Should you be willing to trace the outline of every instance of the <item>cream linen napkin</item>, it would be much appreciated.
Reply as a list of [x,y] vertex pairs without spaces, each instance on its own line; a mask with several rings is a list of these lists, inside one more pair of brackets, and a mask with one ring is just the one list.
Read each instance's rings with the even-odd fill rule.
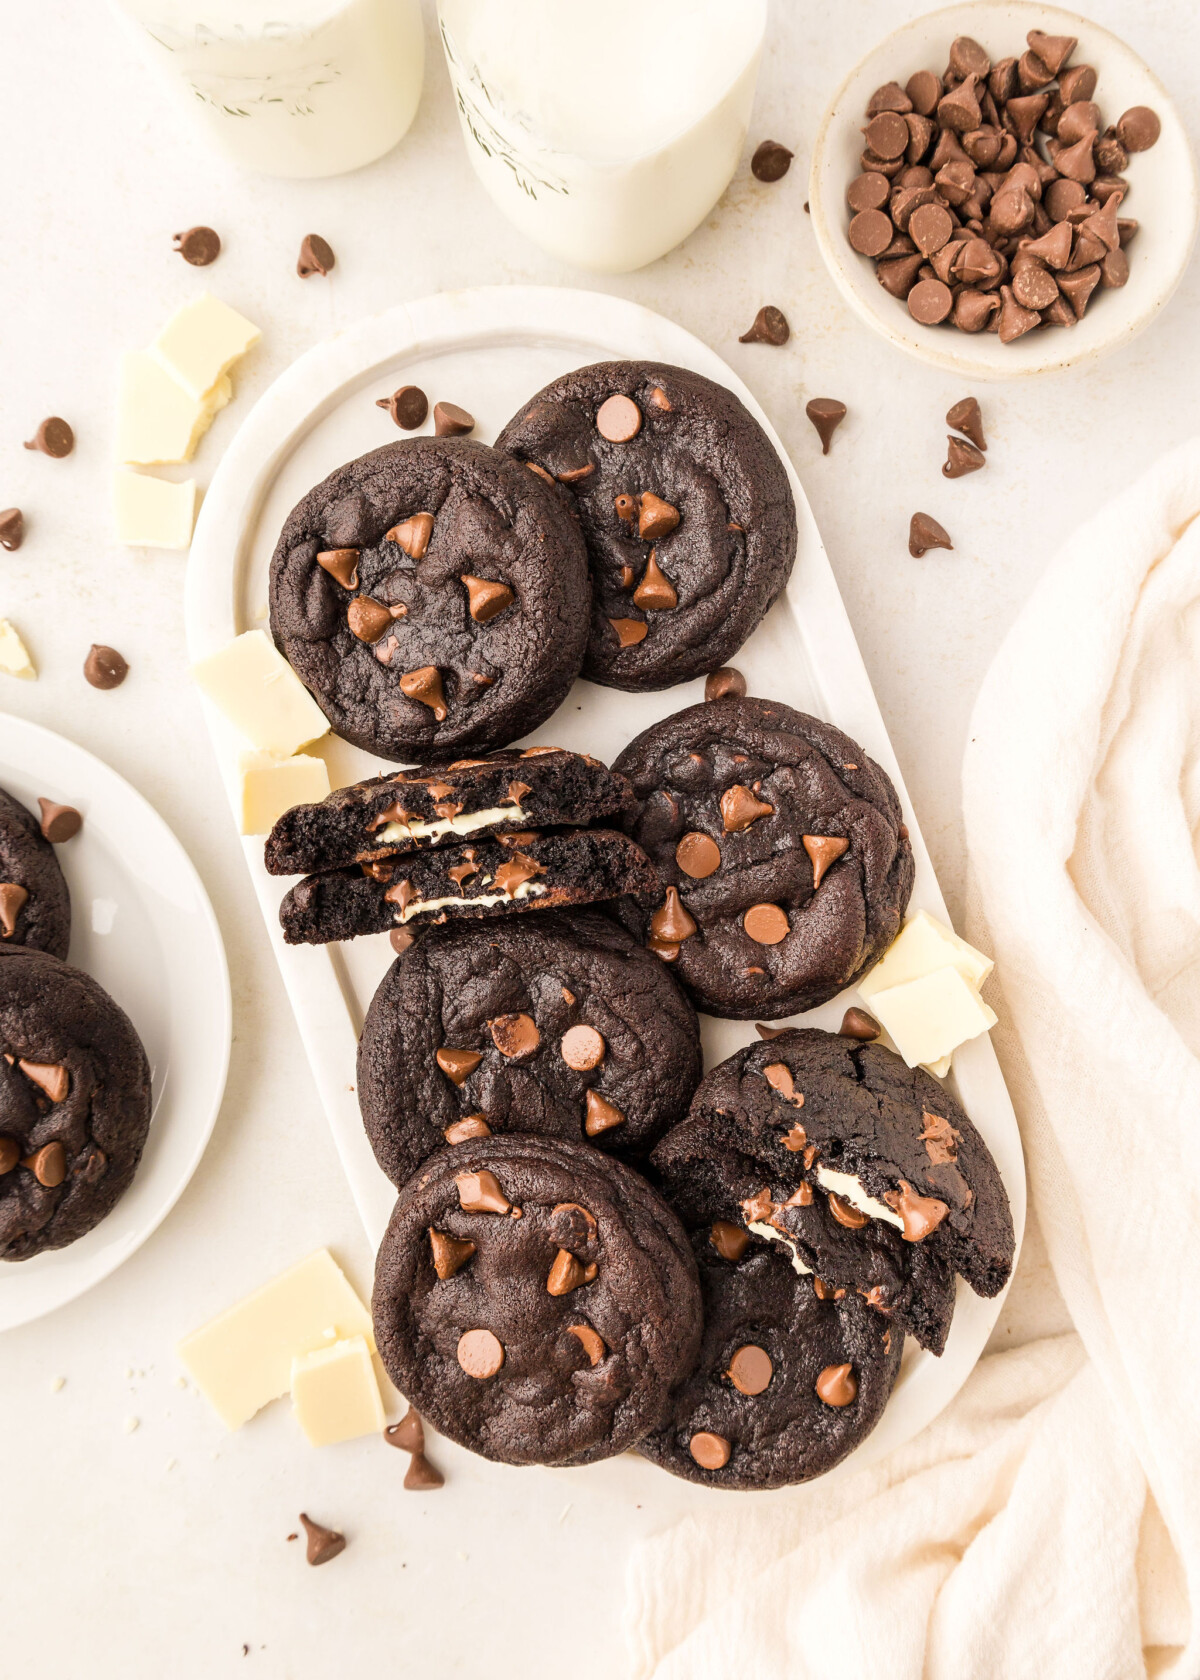
[[996,956],[1008,1022],[1000,1046],[1025,1141],[1034,1207],[1077,1332],[984,1358],[948,1412],[908,1447],[860,1475],[768,1496],[715,1496],[708,1511],[635,1548],[628,1573],[627,1630],[637,1680],[727,1680],[731,1672],[781,1680],[1137,1680],[1141,1675],[1200,1676],[1200,1632],[1189,1610],[1200,1589],[1200,875],[1200,441],[1179,449],[1083,527],[1047,572],[998,655],[978,700],[964,767],[964,811],[977,899],[970,932]]

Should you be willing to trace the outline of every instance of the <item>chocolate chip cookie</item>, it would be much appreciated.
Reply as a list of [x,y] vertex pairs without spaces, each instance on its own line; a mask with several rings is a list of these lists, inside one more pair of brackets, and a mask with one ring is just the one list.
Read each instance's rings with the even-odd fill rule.
[[539,746],[437,765],[425,765],[340,789],[320,803],[296,806],[277,821],[266,842],[265,861],[269,874],[285,875],[374,862],[422,848],[463,841],[468,835],[485,838],[518,830],[556,826],[588,826],[622,818],[633,802],[628,782],[588,755]]
[[0,788],[0,950],[7,945],[49,952],[57,958],[65,958],[69,947],[71,913],[68,889],[51,844],[44,838],[37,818],[21,803]]
[[887,775],[845,733],[778,702],[728,695],[681,711],[643,731],[622,753],[614,767],[632,781],[637,803],[627,826],[655,863],[661,882],[657,903],[634,907],[633,922],[663,959],[671,962],[699,1008],[724,1018],[779,1018],[819,1005],[859,979],[897,935],[913,884],[914,864],[896,793]]
[[662,1422],[673,1390],[694,1364],[701,1330],[700,1297],[692,1251],[676,1217],[642,1178],[622,1164],[586,1146],[540,1136],[490,1137],[440,1152],[402,1188],[379,1252],[373,1300],[375,1331],[382,1362],[402,1394],[440,1433],[488,1458],[512,1464],[585,1464],[622,1452]]
[[342,737],[384,758],[408,762],[435,754],[500,747],[541,724],[565,697],[581,666],[586,640],[590,594],[584,545],[566,497],[505,456],[469,438],[421,438],[398,441],[338,468],[299,503],[284,525],[271,565],[270,620],[275,641]]
[[830,1286],[813,1275],[786,1245],[746,1230],[736,1190],[743,1187],[737,1162],[731,1182],[724,1176],[728,1161],[720,1143],[708,1154],[705,1121],[691,1120],[674,1129],[654,1152],[653,1163],[664,1197],[683,1220],[698,1264],[704,1315],[703,1339],[697,1368],[676,1392],[666,1424],[639,1443],[638,1452],[676,1474],[714,1487],[768,1489],[811,1479],[831,1469],[869,1434],[882,1414],[899,1370],[904,1336],[854,1290]]
[[0,1259],[16,1261],[69,1244],[96,1226],[129,1186],[140,1159],[151,1116],[150,1071],[143,1047],[129,1018],[94,979],[45,952],[0,945]]
[[396,1184],[403,1184],[433,1151],[494,1133],[523,1132],[588,1142],[619,1156],[637,1158],[683,1116],[703,1070],[695,1012],[666,968],[615,921],[595,911],[581,911],[432,927],[393,966],[374,995],[359,1044],[358,1089],[365,1127],[383,1169]]
[[786,471],[762,428],[731,391],[683,368],[647,362],[612,362],[578,369],[553,382],[528,402],[502,431],[496,443],[534,471],[565,486],[575,503],[588,548],[593,587],[591,633],[583,675],[606,686],[629,690],[662,689],[717,669],[745,642],[788,581],[797,546],[796,511]]
[[496,918],[526,911],[558,909],[632,895],[631,903],[657,890],[655,870],[637,844],[615,829],[563,830],[547,833],[523,832],[463,845],[449,846],[307,876],[288,891],[280,907],[280,920],[287,943],[325,943],[406,926],[419,918],[422,922],[467,918]]

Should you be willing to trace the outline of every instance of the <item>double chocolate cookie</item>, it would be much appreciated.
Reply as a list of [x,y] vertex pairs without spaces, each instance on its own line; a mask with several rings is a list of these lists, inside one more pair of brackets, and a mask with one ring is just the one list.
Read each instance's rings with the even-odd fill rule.
[[468,438],[414,438],[385,446],[340,468],[304,497],[286,521],[271,564],[270,621],[276,642],[340,736],[387,759],[409,761],[435,753],[500,747],[541,724],[565,697],[580,668],[585,647],[590,596],[585,548],[565,497],[504,455]]
[[691,1249],[677,1218],[637,1173],[583,1145],[523,1135],[484,1139],[436,1154],[401,1190],[377,1259],[373,1306],[377,1345],[388,1374],[408,1400],[439,1432],[485,1457],[513,1464],[584,1464],[622,1452],[663,1422],[674,1386],[693,1368],[701,1334],[700,1296]]
[[403,1184],[433,1151],[495,1133],[524,1132],[595,1144],[609,1153],[637,1158],[684,1115],[702,1070],[696,1014],[667,969],[618,924],[596,911],[432,927],[392,967],[374,995],[359,1044],[358,1089],[364,1124],[381,1166],[395,1184]]
[[593,757],[539,745],[441,765],[425,765],[337,790],[320,803],[295,806],[278,819],[265,844],[265,863],[270,874],[286,875],[379,861],[420,848],[553,826],[588,826],[622,818],[632,803],[630,784]]
[[638,1451],[674,1474],[712,1486],[740,1489],[766,1489],[804,1481],[828,1471],[859,1444],[878,1422],[898,1374],[904,1335],[854,1291],[818,1280],[781,1244],[746,1230],[735,1187],[725,1176],[726,1152],[719,1144],[710,1155],[704,1120],[691,1120],[676,1128],[655,1150],[652,1162],[665,1198],[680,1216],[692,1243],[701,1282],[704,1330],[698,1366],[675,1393],[667,1422],[640,1443]]
[[49,952],[56,957],[65,958],[69,947],[71,914],[68,889],[50,842],[44,838],[38,821],[24,805],[0,788],[0,950],[7,945]]
[[915,875],[912,854],[892,781],[850,738],[830,725],[780,703],[731,695],[690,707],[648,728],[625,749],[614,767],[632,781],[637,803],[627,826],[657,867],[660,880],[658,902],[632,906],[633,921],[654,950],[671,962],[699,1008],[724,1018],[778,1018],[817,1006],[853,983],[876,961],[898,933]]
[[662,689],[721,666],[750,635],[787,582],[798,546],[795,507],[786,471],[760,425],[731,391],[683,368],[649,362],[612,362],[578,369],[553,382],[531,399],[505,427],[496,443],[536,473],[564,485],[573,498],[587,544],[593,587],[591,629],[583,675],[603,685],[629,690]]
[[654,869],[640,848],[622,832],[603,829],[566,829],[549,833],[523,832],[468,844],[445,846],[307,876],[288,891],[280,907],[280,920],[287,943],[326,943],[402,927],[414,921],[501,917],[524,911],[557,909],[631,895],[653,895],[657,885]]
[[150,1069],[141,1043],[128,1017],[94,979],[45,952],[0,945],[0,1259],[16,1261],[73,1242],[101,1221],[129,1186],[141,1156],[151,1116]]

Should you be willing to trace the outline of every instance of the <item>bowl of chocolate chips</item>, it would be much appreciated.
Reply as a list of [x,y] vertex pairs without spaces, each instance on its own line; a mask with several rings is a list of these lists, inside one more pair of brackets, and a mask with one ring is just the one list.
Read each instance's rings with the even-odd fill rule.
[[814,151],[810,187],[812,220],[822,254],[839,289],[858,314],[898,347],[932,364],[979,378],[1008,378],[1065,368],[1115,349],[1144,329],[1172,295],[1189,262],[1200,212],[1196,165],[1179,115],[1159,80],[1130,48],[1106,30],[1071,12],[1032,4],[976,1],[919,17],[890,35],[848,76],[822,121]]

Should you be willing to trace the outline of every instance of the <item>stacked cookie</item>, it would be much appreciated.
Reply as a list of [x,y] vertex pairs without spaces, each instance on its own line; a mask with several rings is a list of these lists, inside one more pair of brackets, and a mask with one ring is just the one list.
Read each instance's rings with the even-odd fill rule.
[[79,831],[79,813],[43,799],[41,821],[10,795],[0,789],[0,1260],[19,1261],[75,1241],[104,1218],[131,1183],[143,1150],[151,1114],[150,1073],[145,1052],[128,1017],[94,979],[64,962],[70,941],[71,899],[53,847]]

